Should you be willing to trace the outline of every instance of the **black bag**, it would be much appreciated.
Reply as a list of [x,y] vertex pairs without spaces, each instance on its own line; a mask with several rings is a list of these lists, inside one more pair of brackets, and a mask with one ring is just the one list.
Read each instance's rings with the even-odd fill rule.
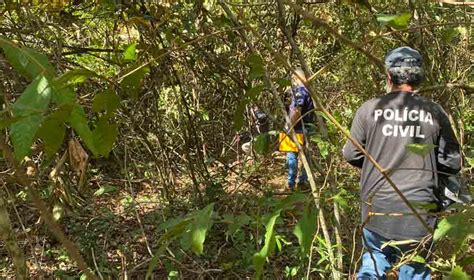
[[438,180],[438,191],[437,196],[439,200],[439,210],[442,211],[446,210],[450,206],[455,203],[466,204],[472,202],[472,198],[469,190],[467,186],[461,182],[461,180],[455,175],[450,175],[440,174]]

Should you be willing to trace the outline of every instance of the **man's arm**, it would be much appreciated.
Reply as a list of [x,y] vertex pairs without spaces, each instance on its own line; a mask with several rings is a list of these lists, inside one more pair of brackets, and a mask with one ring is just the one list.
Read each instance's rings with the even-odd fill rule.
[[448,117],[447,113],[441,108],[440,121],[439,120],[440,128],[440,134],[438,142],[437,155],[437,167],[438,171],[454,174],[458,173],[460,169],[461,165],[461,160],[460,147],[453,130]]
[[291,126],[294,127],[297,123],[301,116],[301,111],[300,107],[296,106],[290,109],[290,116]]
[[293,128],[297,124],[301,117],[301,109],[305,102],[304,98],[304,94],[301,92],[299,88],[295,91],[292,90],[291,102],[289,110],[290,116],[291,125]]
[[[347,162],[355,167],[362,168],[364,160],[364,156],[362,152],[358,150],[354,144],[348,139],[347,139],[346,143],[343,148],[343,155]],[[353,120],[351,128],[351,136],[359,143],[365,148],[366,134],[363,124],[363,117],[361,111],[363,109],[359,108],[356,113]]]

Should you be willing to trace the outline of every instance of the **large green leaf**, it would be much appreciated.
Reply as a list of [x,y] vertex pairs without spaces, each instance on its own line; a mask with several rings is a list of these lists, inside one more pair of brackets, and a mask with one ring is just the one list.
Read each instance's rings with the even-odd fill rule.
[[255,79],[264,76],[265,73],[264,62],[261,56],[257,54],[253,54],[248,57],[246,62],[247,64],[250,68],[249,76],[251,79]]
[[293,209],[297,203],[303,203],[307,199],[307,195],[299,192],[295,192],[288,196],[283,199],[279,200],[278,201],[275,206],[277,210],[284,210],[282,211]]
[[293,231],[294,234],[297,238],[303,254],[306,255],[309,253],[312,244],[314,233],[315,235],[317,224],[317,213],[313,206],[312,208],[313,203],[308,203],[305,209],[302,217],[295,227]]
[[0,121],[0,130],[2,130],[6,128],[12,124],[18,121],[24,117],[15,117],[5,116],[1,116]]
[[450,274],[442,279],[444,280],[468,280],[472,279],[467,273],[463,271],[462,267],[457,266],[452,269],[453,270],[449,273]]
[[93,100],[92,110],[95,112],[100,112],[105,111],[108,113],[113,113],[119,107],[120,103],[120,99],[110,88],[102,93],[96,95]]
[[228,225],[228,229],[225,234],[227,236],[232,236],[238,232],[242,227],[243,226],[249,224],[251,221],[251,217],[244,213],[245,214],[237,215],[239,216],[234,216],[231,214],[225,214],[224,213],[222,222],[223,222]]
[[313,135],[310,137],[310,141],[316,143],[321,154],[322,158],[327,159],[325,158],[329,155],[330,147],[330,143],[322,138],[321,136],[316,134],[317,135]]
[[47,109],[51,98],[51,89],[48,80],[43,76],[38,76],[26,89],[19,98],[12,106],[13,117],[21,117],[18,121],[13,123],[10,127],[11,140],[14,148],[15,156],[19,161],[29,154],[31,146],[35,140],[35,136],[44,119],[43,114]]
[[52,98],[54,102],[60,106],[69,105],[71,106],[74,105],[75,99],[75,93],[73,89],[68,86],[60,85],[59,85],[55,82],[57,81],[56,79],[54,83],[53,81],[52,90],[53,88],[52,94]]
[[143,80],[146,74],[148,74],[150,70],[148,67],[141,67],[137,68],[138,65],[133,65],[135,66],[130,67],[129,71],[125,71],[128,73],[123,79],[120,83],[120,84],[122,88],[127,94],[133,98],[137,98],[139,93],[140,88]]
[[246,91],[245,98],[249,101],[251,101],[255,100],[264,89],[265,87],[263,84],[259,84],[255,86]]
[[275,245],[275,238],[274,227],[277,219],[280,215],[281,210],[276,210],[270,217],[268,221],[265,226],[266,228],[265,239],[265,243],[263,247],[259,252],[255,253],[252,260],[254,268],[256,271],[256,279],[260,279],[263,273],[263,270],[266,259],[274,251]]
[[69,84],[77,84],[82,83],[88,78],[92,77],[96,77],[99,76],[95,73],[89,70],[82,68],[77,68],[72,70],[68,71],[55,79],[54,84],[58,87],[64,87],[68,85]]
[[13,116],[26,116],[35,113],[42,113],[46,111],[48,107],[51,97],[51,88],[48,79],[43,76],[38,76],[26,89],[12,106]]
[[270,148],[270,138],[269,134],[266,133],[258,135],[255,139],[254,142],[255,151],[259,154],[261,154],[263,155],[268,153]]
[[3,49],[6,57],[12,66],[22,75],[30,80],[34,80],[38,75],[44,76],[50,78],[54,75],[54,70],[53,66],[49,63],[48,59],[45,55],[38,52],[32,49],[25,47],[20,47],[7,38],[0,35],[0,45]]
[[85,113],[83,108],[78,104],[74,104],[70,115],[68,119],[68,122],[71,126],[81,138],[84,142],[89,150],[96,156],[99,155],[98,151],[94,144],[94,139],[93,134],[88,124],[87,117]]
[[411,18],[411,14],[409,13],[401,13],[403,14],[393,15],[385,15],[383,14],[377,15],[377,21],[382,25],[386,25],[392,27],[396,29],[402,29],[407,27],[409,23]]
[[157,244],[159,247],[155,253],[152,259],[150,260],[149,265],[145,279],[150,279],[151,276],[154,269],[157,267],[159,258],[167,247],[170,242],[179,237],[185,232],[188,226],[192,221],[190,218],[185,218],[180,220],[175,224],[171,227],[170,227],[168,231],[158,239]]
[[113,145],[117,137],[118,133],[118,125],[115,123],[109,123],[109,117],[105,116],[100,117],[96,127],[92,133],[94,146],[97,151],[97,153],[103,156],[108,157],[109,154],[113,147]]
[[234,113],[233,118],[233,128],[236,130],[240,130],[244,124],[245,118],[244,114],[247,103],[246,99],[243,99],[238,105]]
[[194,252],[199,255],[203,253],[203,246],[206,236],[207,231],[212,227],[212,216],[214,204],[212,203],[203,209],[196,212],[196,217],[192,225],[190,234],[191,238],[191,247]]
[[37,137],[42,139],[44,144],[44,150],[46,154],[47,158],[52,158],[56,153],[59,149],[63,143],[65,135],[65,129],[64,122],[69,116],[71,112],[72,108],[71,106],[64,106],[49,115],[45,120],[41,126],[37,134]]
[[40,114],[32,114],[22,118],[10,126],[10,135],[11,139],[14,149],[15,158],[20,161],[26,156],[30,153],[30,149],[35,139],[35,136],[38,129],[43,121],[44,116]]
[[471,208],[459,213],[456,213],[445,218],[439,222],[436,229],[433,237],[435,241],[440,239],[445,236],[446,236],[453,240],[457,249],[459,249],[467,238],[470,236],[474,236],[474,222],[471,220],[474,215],[474,208]]

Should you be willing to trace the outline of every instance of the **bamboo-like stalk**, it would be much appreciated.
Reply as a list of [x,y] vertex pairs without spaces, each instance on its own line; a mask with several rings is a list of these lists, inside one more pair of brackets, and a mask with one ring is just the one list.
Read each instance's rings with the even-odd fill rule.
[[[320,201],[318,201],[317,206],[319,209],[319,219],[328,251],[329,259],[333,268],[332,273],[334,279],[340,279],[343,270],[342,253],[342,240],[339,231],[339,223],[340,219],[339,212],[339,207],[336,201],[333,203],[335,219],[337,223],[333,225],[337,248],[336,255],[335,255],[332,247],[332,243],[328,228],[326,224],[325,218],[322,207],[319,206]],[[310,77],[311,73],[300,49],[296,43],[291,32],[286,25],[284,20],[285,14],[284,6],[282,0],[277,0],[280,28],[282,30],[301,64],[306,77]],[[328,138],[327,128],[320,115],[318,117],[317,122],[320,130],[324,138]],[[313,195],[318,192],[315,186],[311,187]],[[306,169],[306,173],[313,173],[310,166]],[[330,182],[331,187],[335,187],[335,182]],[[327,171],[326,177],[331,172]],[[328,158],[328,162],[330,162],[332,158]],[[314,198],[318,200],[320,198]]]
[[[338,130],[342,132],[347,139],[352,142],[357,149],[361,151],[367,160],[369,160],[380,173],[406,205],[414,214],[423,226],[432,234],[434,231],[426,222],[411,204],[389,176],[389,170],[384,169],[364,148],[358,141],[351,136],[349,131],[341,125],[325,107],[322,103],[317,93],[313,89],[310,84],[306,83],[305,84],[317,108],[335,125]],[[365,50],[362,47],[336,32],[326,23],[320,20],[297,5],[289,1],[285,0],[283,1],[290,6],[305,18],[310,20],[314,23],[320,24],[324,28],[330,33],[347,45],[362,53],[368,57],[370,61],[376,65],[378,69],[384,71],[383,63]],[[281,62],[289,69],[291,69],[291,65],[282,60]],[[275,59],[280,57],[274,52]]]
[[28,279],[28,270],[26,265],[26,261],[23,253],[19,246],[12,229],[11,222],[9,216],[5,199],[3,197],[3,192],[0,192],[0,235],[1,239],[5,242],[5,245],[13,261],[15,269],[16,275],[16,279],[22,280],[24,279]]
[[88,266],[82,257],[80,252],[75,243],[68,239],[66,235],[54,219],[51,212],[36,190],[32,186],[26,175],[20,168],[14,157],[11,149],[6,143],[4,136],[0,134],[0,148],[4,153],[6,159],[10,166],[15,169],[15,177],[18,183],[24,187],[35,205],[44,221],[53,235],[63,246],[69,255],[76,263],[78,267],[87,277],[87,279],[98,280],[97,276],[92,271]]
[[[308,160],[303,152],[303,148],[296,139],[296,136],[293,129],[290,135],[298,147],[300,157],[301,157],[304,167],[307,172],[308,180],[310,184],[316,207],[318,211],[319,222],[326,242],[326,246],[329,254],[330,263],[332,268],[331,271],[334,279],[340,279],[340,275],[335,266],[335,260],[328,228],[326,220],[320,204],[320,198],[313,172],[311,171],[311,167]],[[278,106],[284,114],[286,122],[291,123],[283,103],[279,97],[279,95],[275,88],[265,67],[264,68],[264,77],[263,77],[265,84],[270,90]],[[226,13],[235,25],[239,26],[240,24],[224,1],[220,1],[220,4]],[[250,48],[253,53],[257,53],[257,51],[253,45],[252,41],[248,37],[244,30],[239,28],[239,31],[244,40]]]

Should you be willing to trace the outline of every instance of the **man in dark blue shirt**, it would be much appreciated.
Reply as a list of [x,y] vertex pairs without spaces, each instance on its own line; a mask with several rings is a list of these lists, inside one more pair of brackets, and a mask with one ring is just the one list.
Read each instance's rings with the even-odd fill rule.
[[[310,125],[314,122],[314,105],[308,90],[305,86],[302,79],[306,79],[304,72],[298,68],[292,76],[291,102],[289,112],[291,122],[296,133],[303,133],[306,137],[312,129]],[[290,190],[294,190],[296,179],[298,172],[298,152],[287,152],[288,176],[288,186]],[[307,175],[304,167],[299,177],[298,185],[307,185]]]

